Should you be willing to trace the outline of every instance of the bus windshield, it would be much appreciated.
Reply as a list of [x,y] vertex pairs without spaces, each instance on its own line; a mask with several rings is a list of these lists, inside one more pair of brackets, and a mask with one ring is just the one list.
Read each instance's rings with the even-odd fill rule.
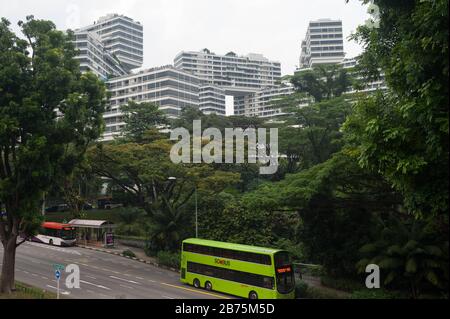
[[277,291],[284,294],[291,292],[294,288],[295,285],[293,269],[287,252],[279,252],[274,255],[276,274]]
[[75,239],[75,233],[74,228],[63,228],[61,231],[61,239],[66,240],[70,240]]

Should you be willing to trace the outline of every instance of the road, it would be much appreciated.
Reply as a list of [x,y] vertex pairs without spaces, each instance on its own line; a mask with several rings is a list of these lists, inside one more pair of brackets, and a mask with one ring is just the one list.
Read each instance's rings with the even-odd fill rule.
[[[69,289],[65,287],[65,278],[66,274],[63,270],[60,285],[61,298],[104,299],[204,299],[230,298],[229,296],[194,288],[179,282],[179,274],[174,272],[137,261],[119,256],[77,247],[59,247],[31,242],[26,242],[17,248],[16,259],[16,280],[50,291],[56,292],[56,281],[54,275],[53,264],[77,264],[80,269],[80,288]],[[0,268],[4,249],[0,247]]]

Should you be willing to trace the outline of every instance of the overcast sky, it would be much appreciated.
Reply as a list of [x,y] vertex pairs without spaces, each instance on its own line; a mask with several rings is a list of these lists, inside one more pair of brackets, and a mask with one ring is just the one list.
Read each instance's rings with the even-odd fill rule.
[[[368,18],[367,9],[359,0],[350,0],[348,4],[343,0],[162,0],[38,0],[0,0],[0,16],[5,17],[14,25],[28,14],[33,14],[36,18],[53,20],[59,29],[76,28],[90,24],[100,16],[110,13],[124,14],[142,23],[144,27],[144,67],[150,67],[173,64],[173,59],[178,52],[207,48],[220,55],[232,51],[240,55],[251,53],[262,53],[269,59],[281,62],[283,75],[292,74],[298,64],[301,40],[304,36],[309,21],[321,18],[334,18],[343,20],[344,37],[346,37]],[[352,57],[360,53],[361,49],[356,43],[345,40],[344,47],[348,57]]]

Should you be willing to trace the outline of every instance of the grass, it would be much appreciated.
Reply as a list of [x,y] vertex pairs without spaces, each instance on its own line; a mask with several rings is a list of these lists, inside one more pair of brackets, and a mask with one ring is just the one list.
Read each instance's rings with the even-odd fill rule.
[[56,299],[56,293],[50,292],[16,281],[16,291],[10,294],[0,294],[0,299]]
[[[120,223],[119,211],[125,208],[115,208],[117,209],[104,210],[94,209],[85,211],[86,217],[85,215],[84,219],[107,220],[114,223]],[[71,212],[46,212],[45,217],[46,221],[59,222],[68,222],[73,218]]]

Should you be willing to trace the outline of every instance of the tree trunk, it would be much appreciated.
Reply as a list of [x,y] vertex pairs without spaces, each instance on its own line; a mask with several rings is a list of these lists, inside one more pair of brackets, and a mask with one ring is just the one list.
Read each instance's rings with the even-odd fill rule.
[[16,244],[17,236],[13,234],[8,240],[6,245],[4,247],[3,258],[3,262],[0,283],[0,292],[10,294],[15,288],[15,262]]

